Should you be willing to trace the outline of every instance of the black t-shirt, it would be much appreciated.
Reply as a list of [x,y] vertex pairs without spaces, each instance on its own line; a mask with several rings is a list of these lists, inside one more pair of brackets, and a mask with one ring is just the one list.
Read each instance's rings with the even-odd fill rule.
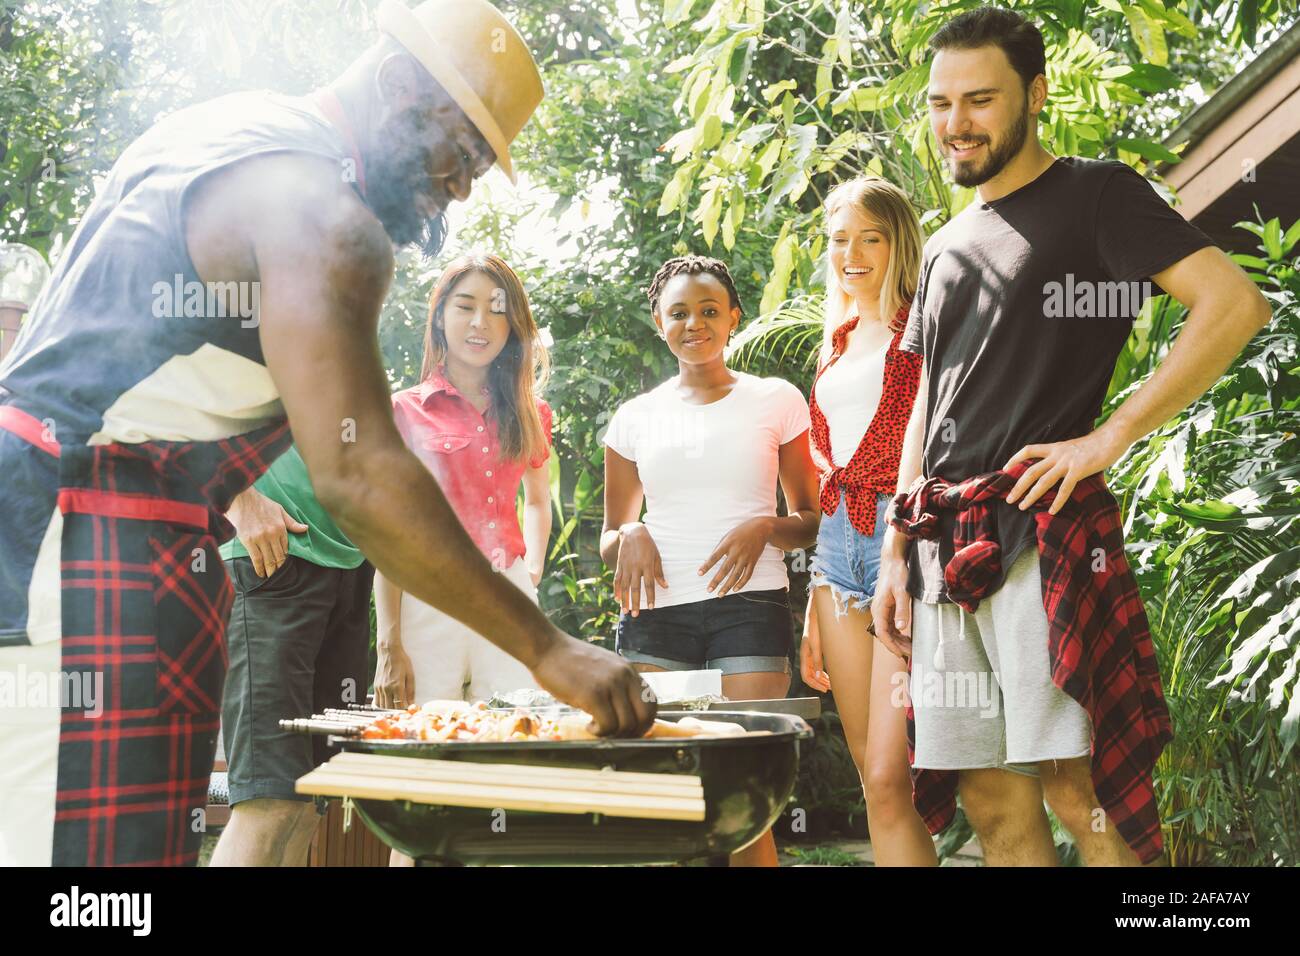
[[[900,348],[924,355],[928,376],[927,413],[923,474],[957,481],[1000,468],[1024,445],[1068,440],[1092,432],[1118,357],[1144,300],[1160,291],[1148,278],[1213,242],[1168,205],[1145,179],[1123,163],[1061,157],[1036,179],[990,204],[976,199],[930,238],[926,246],[917,292]],[[913,541],[909,555],[909,592],[929,604],[946,601],[942,570],[951,556],[952,513],[946,515],[936,541]],[[1003,551],[1003,578],[1020,550],[1035,541],[1033,512],[998,501],[993,510],[995,533]]]

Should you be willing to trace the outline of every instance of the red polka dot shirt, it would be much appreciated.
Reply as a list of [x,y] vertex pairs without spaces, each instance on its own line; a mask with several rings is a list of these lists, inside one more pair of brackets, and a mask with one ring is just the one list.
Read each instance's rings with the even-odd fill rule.
[[812,456],[820,476],[820,505],[824,515],[832,515],[837,508],[840,492],[844,493],[850,520],[854,528],[867,537],[873,535],[877,519],[877,495],[896,493],[903,438],[918,388],[922,359],[919,354],[901,351],[898,346],[902,336],[901,324],[906,317],[908,307],[904,305],[895,319],[899,329],[889,344],[884,365],[882,394],[879,406],[856,451],[844,467],[836,467],[832,460],[829,427],[816,399],[816,381],[843,353],[847,336],[858,324],[858,316],[849,319],[833,332],[831,356],[817,371],[810,401]]

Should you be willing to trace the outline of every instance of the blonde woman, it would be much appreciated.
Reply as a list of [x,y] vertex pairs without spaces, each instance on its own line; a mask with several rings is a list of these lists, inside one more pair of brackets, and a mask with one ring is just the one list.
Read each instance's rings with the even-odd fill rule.
[[827,196],[828,260],[825,336],[810,403],[812,457],[818,468],[821,512],[801,654],[801,674],[806,685],[833,694],[852,755],[864,785],[870,834],[877,865],[937,865],[933,841],[912,804],[906,737],[906,665],[874,639],[869,605],[874,593],[887,505],[896,489],[900,452],[921,372],[921,356],[898,350],[903,327],[917,283],[923,243],[918,220],[905,193],[882,178],[862,177],[839,185]]
[[[394,416],[403,439],[434,475],[468,533],[497,570],[535,600],[551,525],[548,466],[552,410],[538,396],[549,362],[521,282],[509,265],[495,255],[468,255],[451,262],[432,291],[420,384],[393,395]],[[405,706],[433,699],[486,699],[494,693],[538,686],[528,668],[481,636],[376,574],[377,649],[376,702],[381,706]],[[517,516],[517,495],[522,482],[525,502],[522,529]]]

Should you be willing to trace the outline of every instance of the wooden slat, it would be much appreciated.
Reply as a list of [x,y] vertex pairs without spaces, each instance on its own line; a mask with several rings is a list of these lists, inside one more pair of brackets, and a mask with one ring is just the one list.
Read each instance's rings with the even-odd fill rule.
[[386,800],[405,800],[427,804],[570,814],[601,813],[611,816],[656,819],[703,820],[705,815],[704,799],[604,792],[598,793],[496,784],[459,783],[405,779],[387,779],[352,773],[325,765],[299,779],[296,788],[299,793]]
[[599,792],[640,793],[668,796],[692,797],[703,796],[701,779],[695,775],[609,771],[525,765],[512,765],[436,760],[356,753],[340,753],[323,766],[393,779],[501,784],[509,786],[536,786],[550,789],[579,790]]

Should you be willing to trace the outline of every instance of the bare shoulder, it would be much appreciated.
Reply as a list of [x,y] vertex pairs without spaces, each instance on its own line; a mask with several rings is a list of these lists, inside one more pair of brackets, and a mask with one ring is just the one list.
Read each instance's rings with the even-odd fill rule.
[[376,270],[389,277],[393,266],[392,245],[378,220],[359,198],[336,163],[327,159],[299,154],[279,154],[260,159],[258,168],[251,165],[245,172],[251,189],[257,191],[259,212],[252,237],[256,245],[267,247],[286,245],[296,255],[315,254],[331,265],[337,260],[363,270]]
[[[393,248],[378,220],[356,194],[335,161],[300,153],[275,153],[246,160],[205,178],[192,196],[187,219],[187,238],[192,247],[222,245],[214,236],[224,234],[224,245],[242,245],[260,278],[263,268],[294,261],[304,272],[343,270],[358,279],[381,279],[385,287],[393,269]],[[202,274],[201,248],[194,261]]]

